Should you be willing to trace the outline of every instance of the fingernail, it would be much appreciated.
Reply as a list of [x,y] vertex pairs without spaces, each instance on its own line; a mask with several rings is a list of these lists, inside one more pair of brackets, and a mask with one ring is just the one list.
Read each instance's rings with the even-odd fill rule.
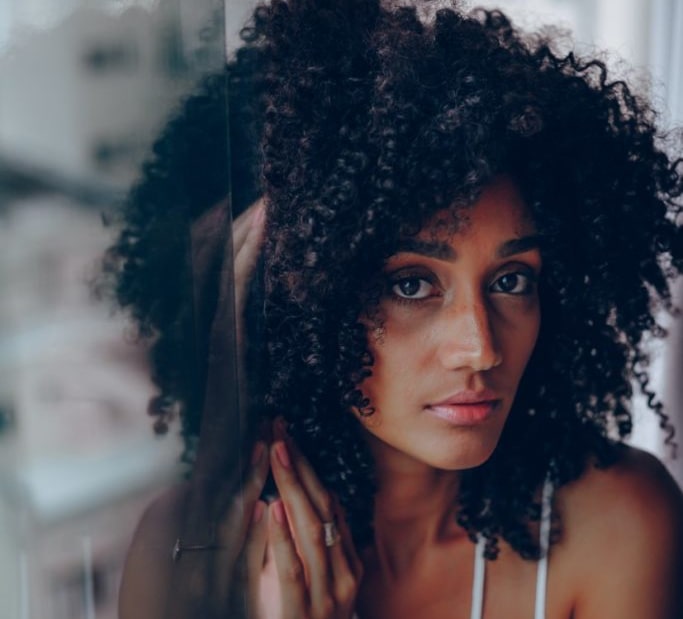
[[255,445],[253,450],[251,462],[252,466],[254,466],[260,463],[264,453],[265,446],[263,442],[257,441]]
[[282,501],[278,500],[272,503],[273,514],[275,519],[278,524],[283,524],[285,521],[285,516],[284,507]]
[[265,505],[262,501],[258,501],[255,506],[253,514],[253,522],[256,523],[260,522],[264,514],[265,509]]
[[278,459],[282,465],[286,468],[290,468],[291,466],[289,455],[286,447],[284,443],[280,442],[275,444],[275,449]]

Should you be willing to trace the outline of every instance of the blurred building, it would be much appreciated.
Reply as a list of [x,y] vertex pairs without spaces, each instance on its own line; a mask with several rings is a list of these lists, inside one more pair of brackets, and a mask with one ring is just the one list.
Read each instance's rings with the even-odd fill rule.
[[140,164],[164,121],[202,73],[222,65],[224,55],[222,1],[103,1],[0,0],[0,195],[0,588],[0,619],[114,619],[123,560],[134,528],[150,498],[179,477],[180,440],[176,436],[154,437],[146,410],[152,391],[144,348],[135,342],[132,327],[103,304],[95,302],[89,287],[101,257],[116,231],[103,227],[101,213],[116,207],[137,175]]
[[[44,193],[11,202],[0,221],[0,243],[3,249],[0,278],[11,294],[3,294],[0,303],[0,399],[2,415],[0,442],[0,511],[1,515],[0,582],[1,616],[65,619],[93,616],[86,613],[88,595],[99,618],[115,617],[115,603],[122,562],[131,534],[146,502],[177,474],[178,441],[154,439],[145,410],[153,390],[148,377],[144,349],[125,338],[125,321],[113,318],[106,307],[94,305],[87,284],[109,239],[94,211],[57,194]],[[15,612],[5,615],[8,600],[16,605]]]

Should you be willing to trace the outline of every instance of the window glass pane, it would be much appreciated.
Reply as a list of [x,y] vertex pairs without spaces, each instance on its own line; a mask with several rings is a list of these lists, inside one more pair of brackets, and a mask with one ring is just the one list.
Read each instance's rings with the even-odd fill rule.
[[[0,4],[0,198],[0,538],[0,614],[9,619],[117,618],[117,598],[124,556],[143,509],[162,488],[179,479],[183,470],[178,419],[170,419],[170,429],[162,441],[155,435],[147,404],[159,389],[150,379],[149,341],[140,341],[132,322],[121,313],[112,314],[113,301],[93,295],[111,284],[101,275],[101,258],[119,230],[118,210],[140,178],[151,175],[150,150],[165,125],[205,75],[222,71],[225,58],[225,18],[221,2],[210,0],[68,0],[3,0]],[[169,208],[177,226],[155,237],[149,255],[166,255],[176,236],[190,235],[184,213]],[[191,279],[160,281],[165,274],[159,271],[144,286],[177,287],[178,306],[192,307]],[[227,150],[227,128],[218,135],[216,148]]]

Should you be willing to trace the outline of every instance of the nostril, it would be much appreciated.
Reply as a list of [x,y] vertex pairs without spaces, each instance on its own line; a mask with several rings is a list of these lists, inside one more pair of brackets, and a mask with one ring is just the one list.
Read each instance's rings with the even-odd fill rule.
[[484,371],[499,366],[502,362],[502,355],[497,343],[486,309],[482,304],[466,308],[462,306],[457,308],[446,317],[441,334],[441,361],[444,366],[451,369],[466,368],[476,371]]
[[502,365],[502,356],[497,349],[494,349],[489,359],[486,359],[485,363],[481,364],[485,367],[480,368],[483,371],[489,370]]

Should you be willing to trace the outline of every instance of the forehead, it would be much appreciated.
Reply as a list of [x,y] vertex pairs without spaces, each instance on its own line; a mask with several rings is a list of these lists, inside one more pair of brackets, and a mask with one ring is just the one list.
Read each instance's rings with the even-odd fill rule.
[[530,210],[524,201],[515,182],[509,176],[499,176],[489,185],[485,187],[477,200],[469,206],[455,206],[437,211],[425,224],[418,234],[418,238],[445,240],[457,235],[497,235],[511,237],[522,236],[534,233],[536,230]]

